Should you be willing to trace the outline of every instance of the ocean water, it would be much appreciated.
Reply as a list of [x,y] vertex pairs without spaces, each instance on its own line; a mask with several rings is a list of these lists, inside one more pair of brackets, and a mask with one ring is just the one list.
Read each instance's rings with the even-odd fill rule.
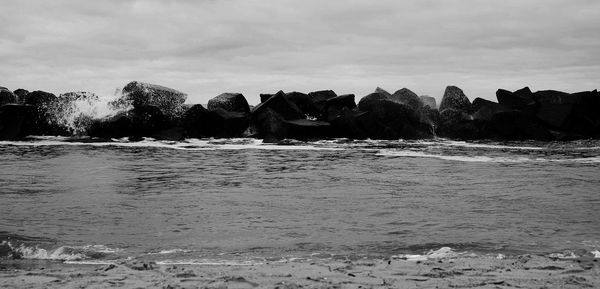
[[555,143],[527,142],[461,142],[442,139],[418,141],[363,141],[335,140],[312,142],[290,141],[279,145],[265,144],[255,139],[189,140],[180,142],[115,140],[108,142],[50,137],[39,137],[19,142],[0,142],[0,244],[24,258],[63,260],[70,262],[103,262],[131,258],[167,263],[211,263],[320,258],[366,258],[442,252],[454,254],[557,254],[564,256],[595,254],[600,248],[600,141],[586,141]]

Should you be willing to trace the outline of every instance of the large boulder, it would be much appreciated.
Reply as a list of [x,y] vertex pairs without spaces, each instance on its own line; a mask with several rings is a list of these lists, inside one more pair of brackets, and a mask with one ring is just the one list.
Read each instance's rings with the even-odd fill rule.
[[361,99],[358,104],[358,109],[361,111],[370,111],[376,106],[379,101],[386,100],[390,100],[388,99],[390,98],[383,93],[379,92],[375,92],[370,94],[369,94]]
[[315,118],[319,117],[320,113],[320,109],[314,104],[312,97],[306,94],[298,92],[291,92],[286,94],[287,99],[289,100],[297,106],[305,117]]
[[208,110],[213,111],[220,109],[227,111],[234,112],[244,113],[248,114],[250,111],[248,103],[245,97],[240,93],[224,93],[220,95],[209,100],[207,106]]
[[268,108],[279,114],[282,117],[287,120],[305,118],[305,116],[298,106],[294,103],[289,100],[287,96],[283,91],[280,91],[274,95],[264,102],[256,106],[252,112],[253,118],[259,115]]
[[492,117],[497,113],[510,110],[510,109],[498,103],[487,100],[480,98],[476,98],[473,102],[473,110],[475,111],[472,116],[474,120],[483,121],[491,121]]
[[532,111],[536,109],[536,103],[534,99],[534,96],[528,86],[524,88],[513,92],[501,89],[497,90],[496,95],[499,104],[511,109],[522,110],[528,110]]
[[183,104],[186,100],[187,94],[174,89],[154,84],[153,84],[134,81],[127,84],[122,91],[122,98],[113,104],[118,107],[126,107],[130,105],[134,107],[153,106],[159,108],[165,117],[172,119],[179,117],[183,112]]
[[262,103],[266,101],[275,94],[261,94],[259,95],[260,97],[260,102]]
[[134,139],[138,139],[142,137],[150,137],[170,127],[170,123],[159,108],[155,106],[145,105],[139,105],[128,111],[124,111],[112,116],[94,121],[90,127],[89,132],[89,136],[103,138],[107,139],[112,138],[117,138],[128,137]]
[[278,113],[270,107],[264,107],[257,113],[253,115],[253,123],[256,130],[256,137],[261,138],[267,142],[276,142],[285,138],[289,135],[288,132],[288,126],[285,121],[285,118]]
[[289,138],[301,140],[307,140],[319,138],[323,138],[328,137],[331,126],[329,122],[305,119],[297,119],[295,120],[289,120],[285,121],[287,128],[287,134],[285,138]]
[[9,90],[4,88],[0,88],[0,106],[4,105],[5,104],[13,104],[18,102],[18,98],[14,93]]
[[32,105],[38,107],[45,107],[52,103],[56,101],[57,99],[56,95],[43,91],[41,91],[37,90],[39,91],[34,91],[27,94],[23,100],[23,104],[27,104]]
[[440,121],[438,131],[439,135],[445,137],[463,139],[476,139],[480,137],[480,132],[477,125],[473,120],[472,116],[463,111],[456,109],[450,108],[446,108],[440,112]]
[[330,131],[332,137],[342,138],[359,139],[365,139],[369,137],[369,133],[365,132],[361,125],[357,119],[362,119],[365,114],[370,114],[367,112],[363,112],[352,110],[344,107],[337,117],[333,118],[330,122],[332,127]]
[[414,110],[417,110],[421,109],[424,105],[423,101],[419,98],[419,96],[410,90],[406,88],[402,88],[390,96],[389,99],[406,105]]
[[404,104],[393,101],[381,93],[373,93],[363,97],[359,103],[359,110],[367,113],[356,117],[356,123],[367,133],[370,138],[377,139],[405,139],[426,138],[434,136],[431,124],[429,121],[424,122],[421,116],[421,111],[417,111]]
[[438,110],[441,112],[446,109],[451,108],[458,111],[465,112],[469,112],[471,109],[471,104],[469,100],[461,89],[455,86],[448,86],[446,89],[440,105]]
[[344,109],[349,109],[351,110],[357,107],[355,100],[355,94],[346,94],[331,98],[326,101],[322,111],[321,117],[325,120],[330,121],[336,118],[341,114]]
[[36,107],[29,105],[8,104],[6,105],[0,106],[0,140],[17,140],[33,133],[34,123],[36,112]]
[[432,109],[437,109],[437,105],[436,100],[435,98],[427,95],[423,95],[419,97],[425,106],[429,106]]
[[68,131],[56,123],[54,114],[54,108],[59,100],[54,94],[43,91],[34,91],[27,94],[23,101],[24,104],[35,106],[35,113],[33,116],[33,127],[30,133],[33,135],[70,135]]
[[554,139],[554,135],[534,116],[526,112],[515,110],[507,111],[496,113],[491,119],[489,128],[501,139],[514,140],[542,140],[546,141]]
[[386,90],[379,87],[376,87],[375,91],[373,92],[381,94],[388,98],[392,95],[387,91]]
[[188,109],[182,118],[182,125],[185,131],[185,136],[193,138],[203,138],[210,137],[225,138],[238,137],[242,136],[243,132],[248,128],[250,119],[248,113],[234,111],[230,111],[218,108],[214,110],[207,110],[202,105],[198,104]]
[[330,90],[324,90],[320,91],[317,91],[308,93],[308,95],[311,99],[313,104],[317,107],[318,110],[323,111],[325,104],[328,100],[333,98],[337,96],[337,95],[334,91]]
[[13,92],[18,98],[18,102],[21,103],[23,102],[29,92],[30,91],[20,88],[18,89],[17,89]]

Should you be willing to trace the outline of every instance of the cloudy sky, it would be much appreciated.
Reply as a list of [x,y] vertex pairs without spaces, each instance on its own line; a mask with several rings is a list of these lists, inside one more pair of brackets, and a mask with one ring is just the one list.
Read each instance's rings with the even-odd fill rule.
[[194,1],[158,0],[104,0],[100,1],[66,0],[3,0],[0,16],[0,86],[45,90],[57,93],[80,90],[109,94],[133,79],[173,87],[189,94],[188,103],[203,103],[222,92],[243,92],[251,103],[258,103],[258,93],[295,90],[306,92],[330,88],[339,93],[356,93],[358,99],[379,86],[391,91],[407,87],[419,94],[427,94],[440,98],[446,85],[458,85],[472,99],[479,97],[494,99],[496,88],[518,89],[528,84],[532,89],[591,90],[600,86],[600,0],[504,0],[500,1],[466,0],[343,0],[199,0]]

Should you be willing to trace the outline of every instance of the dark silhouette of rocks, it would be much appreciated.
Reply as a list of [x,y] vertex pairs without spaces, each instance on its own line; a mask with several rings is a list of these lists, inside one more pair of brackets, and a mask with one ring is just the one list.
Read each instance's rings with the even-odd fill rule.
[[245,97],[240,93],[224,93],[208,101],[207,109],[213,111],[219,109],[232,112],[237,112],[249,114],[250,110],[248,103]]
[[18,103],[18,97],[12,92],[6,88],[2,87],[0,87],[0,106],[6,104],[11,104]]
[[[459,87],[447,86],[438,111],[434,97],[420,96],[405,87],[391,94],[380,88],[361,98],[357,105],[354,94],[338,95],[329,89],[307,93],[280,91],[274,94],[261,94],[261,103],[252,109],[243,95],[238,93],[224,93],[210,100],[206,108],[200,104],[184,105],[186,95],[176,90],[158,85],[132,82],[123,89],[123,96],[113,105],[122,109],[114,115],[99,119],[81,114],[75,108],[81,101],[92,105],[100,99],[95,94],[83,92],[64,93],[59,96],[39,90],[28,93],[25,89],[14,93],[4,88],[0,88],[0,140],[18,140],[30,135],[85,135],[106,139],[127,137],[133,140],[149,137],[164,139],[253,137],[261,138],[268,142],[278,142],[284,139],[310,140],[327,138],[372,139],[411,139],[432,138],[437,136],[458,139],[540,140],[544,141],[600,138],[600,95],[597,90],[573,93],[550,90],[533,92],[527,87],[513,92],[501,89],[496,92],[498,102],[477,98],[471,102]],[[73,121],[80,130],[73,130]],[[67,115],[70,122],[63,122]]]
[[439,107],[439,111],[442,112],[446,109],[450,108],[459,111],[464,112],[468,112],[471,108],[471,104],[469,100],[461,89],[455,86],[448,86],[446,89],[443,97]]
[[13,93],[18,97],[18,102],[21,103],[22,103],[24,99],[29,93],[29,91],[21,88],[18,88],[20,89],[16,89]]
[[123,106],[132,105],[134,108],[149,105],[151,105],[159,108],[166,117],[173,119],[180,116],[183,112],[182,105],[187,99],[187,95],[184,93],[171,88],[166,87],[159,85],[140,82],[136,81],[132,81],[125,86],[122,91],[123,97],[115,104],[118,106]]
[[390,96],[389,99],[396,102],[404,104],[408,106],[414,110],[418,110],[422,108],[424,105],[423,101],[419,98],[417,94],[406,88],[402,88]]

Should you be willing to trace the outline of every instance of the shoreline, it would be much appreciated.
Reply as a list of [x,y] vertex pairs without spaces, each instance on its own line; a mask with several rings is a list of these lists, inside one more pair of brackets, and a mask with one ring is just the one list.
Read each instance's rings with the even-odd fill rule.
[[452,257],[434,258],[418,261],[398,259],[369,259],[349,261],[308,261],[267,262],[248,265],[198,265],[158,265],[152,262],[134,261],[123,261],[116,264],[94,265],[69,264],[53,261],[21,260],[0,260],[0,287],[15,288],[101,288],[118,286],[129,288],[137,287],[154,288],[360,288],[544,288],[600,288],[600,259],[589,256],[571,259],[557,259],[544,256],[526,254],[508,258],[482,257]]

